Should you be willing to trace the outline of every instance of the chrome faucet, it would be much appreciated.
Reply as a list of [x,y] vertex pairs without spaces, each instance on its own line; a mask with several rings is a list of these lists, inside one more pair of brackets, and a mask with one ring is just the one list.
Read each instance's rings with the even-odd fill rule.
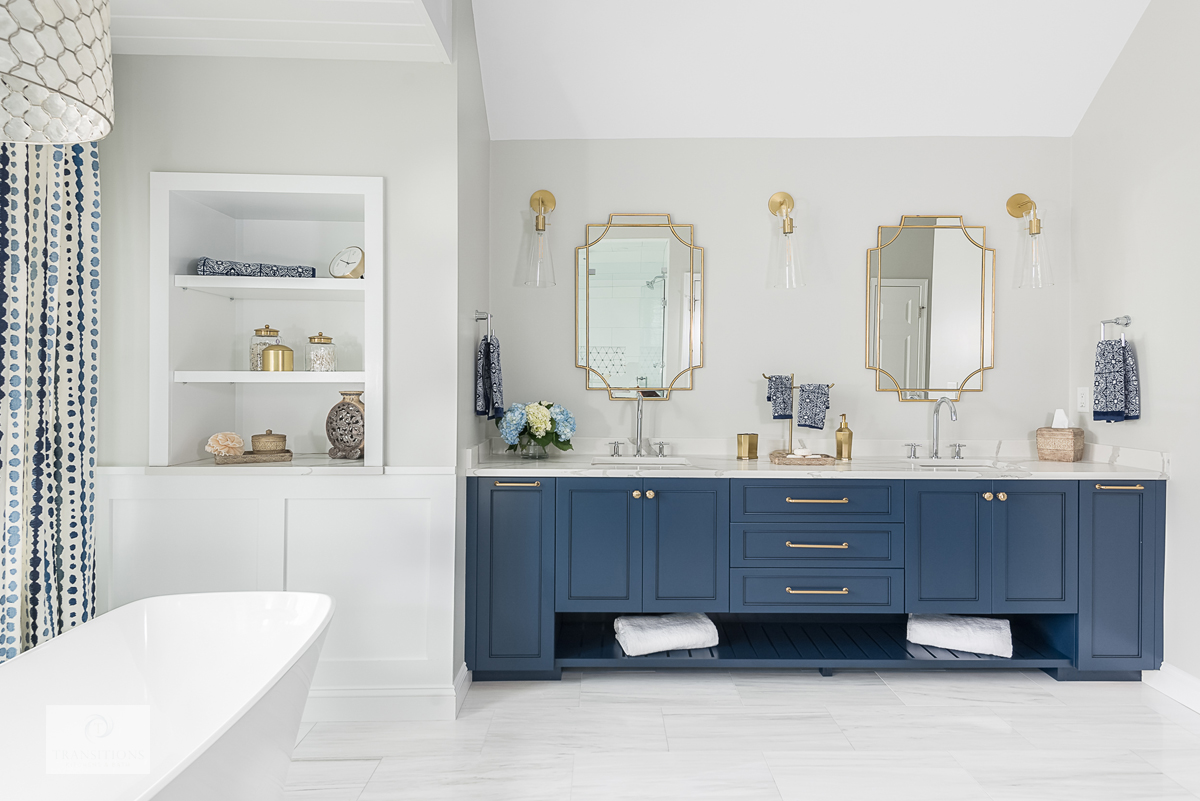
[[941,405],[944,403],[949,405],[951,417],[951,421],[957,421],[957,416],[955,404],[947,397],[943,395],[935,404],[933,411],[933,437],[931,459],[937,459],[941,458],[939,454],[939,443],[940,421],[939,414]]

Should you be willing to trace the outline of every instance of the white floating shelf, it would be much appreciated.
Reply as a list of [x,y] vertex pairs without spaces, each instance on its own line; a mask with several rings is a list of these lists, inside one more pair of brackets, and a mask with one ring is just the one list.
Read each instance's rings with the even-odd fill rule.
[[352,279],[255,277],[179,275],[174,275],[174,286],[233,299],[332,301],[364,301],[366,281]]
[[174,371],[174,383],[250,383],[265,384],[269,383],[304,384],[361,384],[366,382],[366,373],[362,371],[303,372],[231,370],[229,371]]
[[297,453],[291,462],[258,463],[250,464],[216,465],[212,457],[195,461],[160,467],[149,467],[144,470],[147,475],[306,475],[383,475],[383,466],[365,466],[363,460],[332,459],[323,453],[310,454]]

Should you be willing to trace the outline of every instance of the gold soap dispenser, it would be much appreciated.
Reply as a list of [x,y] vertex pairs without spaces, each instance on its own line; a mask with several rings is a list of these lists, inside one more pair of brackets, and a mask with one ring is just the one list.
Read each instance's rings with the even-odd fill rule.
[[841,414],[841,426],[836,430],[836,459],[839,461],[851,461],[853,433],[847,424],[846,418],[846,414]]

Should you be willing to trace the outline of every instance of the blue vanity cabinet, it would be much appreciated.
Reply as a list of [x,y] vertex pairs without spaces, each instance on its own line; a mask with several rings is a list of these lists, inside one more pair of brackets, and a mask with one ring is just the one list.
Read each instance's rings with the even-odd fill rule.
[[557,482],[555,546],[556,550],[555,611],[562,612],[642,612],[642,550],[644,503],[642,478],[560,478]]
[[493,672],[513,677],[551,677],[554,673],[554,645],[555,625],[553,603],[554,580],[555,478],[480,478],[468,502],[467,602],[474,614],[468,618],[468,665],[484,677]]
[[964,480],[922,480],[906,482],[905,511],[905,611],[920,613],[988,613],[992,611],[992,570],[991,561],[992,539],[992,482]]
[[1162,662],[1162,592],[1165,490],[1163,481],[1080,482],[1080,572],[1077,668],[1081,671],[1129,671],[1157,669]]
[[1075,613],[1078,607],[1078,483],[1073,481],[1041,481],[1024,480],[994,482],[992,486],[992,613]]
[[729,480],[675,478],[671,479],[644,479],[642,504],[643,562],[642,610],[646,612],[725,612],[729,610]]

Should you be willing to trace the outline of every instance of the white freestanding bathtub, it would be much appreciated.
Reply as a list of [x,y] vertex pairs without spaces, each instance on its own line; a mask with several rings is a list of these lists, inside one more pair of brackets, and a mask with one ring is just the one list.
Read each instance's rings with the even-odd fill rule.
[[163,596],[138,601],[100,616],[0,666],[0,798],[4,801],[275,801],[281,797],[300,719],[333,607],[332,598],[315,593],[247,592]]

